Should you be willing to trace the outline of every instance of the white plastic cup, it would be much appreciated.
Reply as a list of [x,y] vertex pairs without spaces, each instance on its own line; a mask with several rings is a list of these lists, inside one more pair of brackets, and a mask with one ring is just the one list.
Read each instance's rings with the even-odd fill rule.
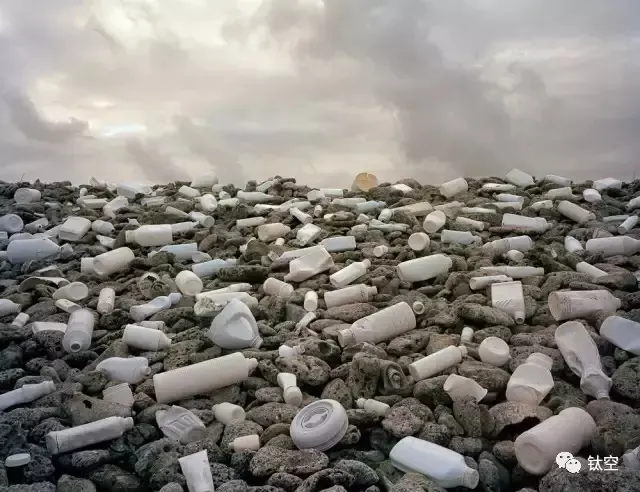
[[440,274],[448,272],[452,266],[452,260],[443,254],[436,254],[403,262],[397,265],[397,274],[401,281],[412,282],[419,282],[433,278]]
[[408,240],[408,244],[411,249],[415,251],[421,251],[428,247],[430,243],[430,238],[426,233],[421,232],[415,233],[410,236]]
[[109,276],[113,274],[127,269],[133,260],[135,259],[135,255],[131,249],[127,247],[122,247],[96,256],[93,260],[93,269],[98,276]]
[[177,274],[175,281],[176,285],[181,293],[186,296],[194,296],[199,293],[203,291],[203,283],[201,279],[196,274],[191,271],[187,270],[183,270]]
[[453,180],[444,183],[440,186],[439,191],[445,198],[450,198],[460,193],[468,191],[468,183],[462,176]]

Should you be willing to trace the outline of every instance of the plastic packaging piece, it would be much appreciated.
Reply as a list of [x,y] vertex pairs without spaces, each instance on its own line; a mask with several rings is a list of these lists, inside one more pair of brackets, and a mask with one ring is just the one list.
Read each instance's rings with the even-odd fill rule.
[[447,198],[451,198],[456,195],[468,191],[468,182],[462,177],[460,177],[444,183],[439,187],[440,194]]
[[122,339],[124,343],[130,347],[148,351],[158,351],[163,350],[171,346],[171,340],[162,332],[155,329],[142,327],[136,325],[128,324],[125,328]]
[[11,323],[10,326],[12,328],[21,328],[25,326],[28,321],[29,321],[30,317],[27,313],[19,313],[14,319]]
[[548,295],[548,303],[550,312],[556,321],[560,321],[586,317],[598,311],[608,311],[613,312],[617,310],[621,307],[621,301],[609,292],[604,290],[594,290],[590,291],[555,291]]
[[244,381],[249,377],[249,373],[257,367],[257,359],[246,359],[242,353],[237,352],[228,355],[154,375],[153,380],[158,403],[169,403],[197,395],[211,393],[217,389]]
[[132,408],[135,401],[132,391],[128,383],[122,383],[108,387],[103,390],[103,400],[119,404],[128,408]]
[[273,277],[269,277],[263,284],[263,289],[266,294],[272,296],[276,296],[288,298],[294,291],[294,287],[287,283]]
[[114,308],[115,302],[115,293],[114,289],[108,287],[104,287],[100,292],[97,307],[96,309],[98,313],[103,314],[107,314],[112,312]]
[[460,340],[461,343],[468,343],[472,342],[473,338],[474,332],[473,328],[469,327],[464,327],[461,333]]
[[142,321],[138,323],[139,326],[143,326],[143,327],[161,330],[165,329],[166,325],[164,321],[155,321],[145,320],[147,321]]
[[328,197],[339,197],[337,198],[343,197],[344,193],[343,194],[343,189],[323,188],[319,188],[321,192]]
[[474,277],[469,280],[469,285],[472,290],[479,290],[495,283],[506,282],[510,282],[514,279],[505,275],[490,275],[492,276]]
[[35,334],[44,331],[59,331],[64,333],[67,328],[67,323],[45,322],[32,322],[32,332]]
[[578,262],[575,267],[577,272],[586,274],[595,279],[604,276],[608,275],[608,273],[601,270],[585,262]]
[[17,453],[19,454],[14,454],[7,457],[4,462],[5,468],[11,469],[13,468],[17,468],[25,466],[31,462],[31,457],[30,453]]
[[570,321],[558,326],[555,332],[555,339],[559,350],[570,369],[581,378],[580,387],[585,394],[598,399],[608,398],[611,387],[612,381],[603,371],[598,349],[593,339],[582,323],[575,321]]
[[366,274],[367,270],[371,265],[370,260],[366,259],[361,262],[354,262],[330,276],[329,279],[332,285],[337,288],[340,288],[348,285],[356,280]]
[[538,406],[554,386],[554,382],[551,372],[553,361],[550,357],[541,353],[537,352],[532,354],[527,358],[525,363],[518,366],[512,374],[507,384],[506,395],[507,400],[521,402],[529,404],[533,406]]
[[591,439],[595,434],[597,426],[591,415],[581,408],[575,407],[570,407],[565,409],[518,436],[514,444],[517,461],[523,469],[534,475],[540,476],[546,474],[553,466],[559,453],[567,453],[574,454],[590,443]]
[[385,417],[390,410],[390,406],[388,404],[381,402],[377,400],[371,399],[357,398],[356,404],[358,408],[363,409],[376,415],[380,417]]
[[90,274],[94,274],[96,273],[93,265],[94,259],[95,258],[89,257],[84,257],[80,259],[80,264],[81,272],[84,273]]
[[278,353],[280,357],[290,358],[295,357],[304,353],[305,351],[303,345],[295,345],[292,347],[285,345],[281,345],[278,350]]
[[58,431],[53,431],[48,433],[45,438],[47,449],[54,455],[68,452],[102,442],[119,438],[127,431],[133,429],[134,425],[133,418],[129,417],[126,418],[114,416],[82,425]]
[[61,226],[58,232],[58,238],[62,240],[74,242],[81,240],[84,235],[88,232],[91,227],[91,221],[84,217],[69,217]]
[[192,265],[191,269],[198,277],[202,278],[212,276],[216,274],[220,269],[235,265],[237,261],[234,257],[230,259],[215,259]]
[[474,236],[471,232],[467,231],[462,231],[446,230],[447,229],[441,231],[441,243],[446,244],[454,243],[464,245],[468,245],[481,242],[481,238],[477,236]]
[[553,200],[563,198],[572,198],[574,197],[571,186],[567,187],[555,188],[550,190],[545,194],[545,198]]
[[133,251],[127,247],[123,247],[99,255],[93,258],[93,269],[98,276],[109,276],[115,273],[126,270],[135,258]]
[[252,217],[241,219],[236,219],[236,228],[239,229],[256,227],[262,225],[267,221],[265,217],[258,216],[256,217]]
[[290,437],[298,449],[315,449],[319,451],[327,451],[338,443],[344,436],[348,428],[348,418],[345,410],[339,402],[329,399],[322,399],[314,402],[306,406],[297,413],[290,426]]
[[228,425],[229,423],[236,422],[244,421],[246,416],[244,409],[240,406],[232,404],[227,402],[224,402],[219,404],[213,405],[212,410],[214,412],[214,416],[216,420],[224,425]]
[[526,187],[535,184],[535,182],[532,176],[516,168],[514,168],[505,175],[505,180],[510,183],[516,186],[521,187]]
[[334,205],[355,209],[358,203],[365,203],[367,200],[361,197],[351,197],[347,198],[337,198],[330,202]]
[[7,214],[0,217],[0,231],[3,231],[12,234],[22,231],[24,227],[24,223],[21,217],[15,214]]
[[80,351],[89,349],[91,342],[95,320],[93,313],[89,310],[85,309],[78,309],[71,313],[62,343],[64,350],[68,353],[76,353]]
[[584,249],[580,241],[575,238],[571,236],[566,236],[564,241],[564,245],[565,249],[568,253],[574,253],[578,251],[583,251]]
[[324,199],[327,196],[320,190],[318,190],[314,189],[307,193],[306,198],[307,196],[307,200],[313,202]]
[[491,291],[492,307],[500,310],[512,316],[519,325],[525,322],[525,305],[522,284],[520,281],[513,281],[511,282],[493,283],[491,286]]
[[[213,293],[207,292],[196,295],[197,302],[194,307],[195,316],[208,316],[221,310],[232,300],[237,300],[249,307],[253,307],[258,305],[258,300],[254,297],[245,292],[230,292],[218,293],[214,291]],[[198,296],[203,296],[199,298]]]
[[257,451],[260,447],[260,436],[256,434],[251,434],[253,435],[242,436],[235,439],[229,444],[229,448],[234,452],[251,451]]
[[25,204],[37,202],[41,200],[41,192],[38,190],[30,188],[18,188],[15,192],[13,198],[17,204]]
[[489,267],[480,267],[480,271],[493,274],[502,274],[515,279],[519,279],[534,276],[540,276],[545,275],[544,268],[524,266],[493,266]]
[[0,411],[4,411],[8,408],[18,405],[29,403],[51,393],[56,389],[55,384],[51,381],[46,381],[38,384],[26,384],[20,388],[0,395]]
[[602,197],[601,195],[597,190],[593,189],[585,189],[583,192],[583,196],[584,200],[590,203],[598,203],[602,201]]
[[116,212],[121,209],[129,205],[129,203],[127,198],[123,196],[118,196],[106,204],[103,208],[103,212],[107,217],[112,218],[116,218]]
[[168,205],[165,209],[165,214],[183,218],[185,218],[190,217],[188,213],[182,210],[175,207],[169,206]]
[[640,324],[632,320],[616,316],[608,316],[600,327],[600,335],[611,343],[620,348],[635,355],[640,355]]
[[33,238],[12,240],[7,247],[7,259],[13,264],[21,264],[30,261],[35,261],[42,260],[59,253],[60,248],[57,244],[47,237],[35,237]]
[[419,301],[416,301],[412,303],[412,308],[415,314],[419,315],[423,314],[426,310],[426,308],[423,302]]
[[639,446],[633,450],[628,450],[622,457],[622,461],[625,468],[631,470],[640,471],[640,446]]
[[381,245],[374,247],[373,252],[374,256],[378,258],[382,257],[388,253],[389,249],[389,247],[385,245]]
[[639,218],[637,215],[632,215],[621,224],[618,228],[618,233],[622,235],[623,234],[628,234],[631,229],[632,229],[638,224]]
[[348,251],[356,249],[356,241],[355,237],[351,236],[335,236],[324,239],[318,244],[323,247],[330,253],[337,252],[341,252]]
[[190,411],[180,406],[173,405],[167,410],[158,410],[155,415],[158,426],[165,436],[184,445],[204,439],[206,434],[206,428],[202,421],[194,414]]
[[85,299],[89,294],[89,289],[84,283],[80,282],[73,282],[59,288],[53,293],[52,298],[55,300],[61,299],[65,299],[76,302]]
[[196,177],[191,181],[190,186],[193,188],[210,188],[215,185],[218,184],[219,180],[216,174],[212,172],[207,172]]
[[277,196],[271,195],[266,194],[262,192],[246,192],[241,190],[237,192],[236,197],[242,200],[252,203],[268,202],[277,198]]
[[132,319],[137,322],[141,321],[154,315],[160,312],[171,308],[172,303],[170,298],[167,296],[159,296],[144,304],[131,307],[129,311]]
[[579,224],[595,220],[595,214],[585,209],[574,203],[564,200],[559,203],[557,207],[557,211],[566,217],[574,221]]
[[544,181],[545,182],[552,183],[561,186],[570,186],[572,182],[570,179],[555,175],[551,174],[545,176]]
[[448,272],[452,266],[452,260],[448,257],[442,254],[436,254],[403,262],[397,265],[397,274],[401,281],[410,282],[419,282],[433,278],[440,274]]
[[482,248],[485,251],[491,251],[495,253],[506,253],[511,250],[516,250],[522,252],[526,252],[533,248],[535,244],[531,238],[523,235],[524,236],[519,236],[501,239],[484,244]]
[[[25,225],[24,230],[29,233],[35,234],[44,232],[49,223],[48,219],[45,217],[38,219]],[[8,236],[7,232],[2,230],[2,236]],[[3,238],[7,240],[7,237]]]
[[415,233],[410,236],[408,240],[408,244],[411,249],[415,251],[421,251],[428,247],[430,243],[430,238],[426,233],[418,232],[420,233]]
[[428,477],[441,487],[449,489],[462,486],[471,489],[475,489],[479,482],[479,475],[478,471],[468,466],[463,456],[449,449],[428,441],[409,436],[402,439],[392,448],[389,457],[394,467],[406,473],[413,472],[422,474]]
[[505,255],[506,258],[511,261],[518,263],[524,260],[525,255],[521,251],[515,250],[509,250]]
[[289,211],[290,215],[294,217],[303,224],[308,224],[312,222],[313,222],[313,217],[311,215],[307,214],[296,207],[293,207],[289,209]]
[[91,225],[91,229],[98,234],[104,235],[108,235],[112,234],[115,230],[114,225],[108,222],[101,220],[95,220]]
[[214,485],[208,457],[207,449],[193,454],[188,455],[178,459],[182,472],[186,479],[188,490],[190,492],[214,492]]
[[418,202],[416,203],[407,205],[391,209],[393,213],[398,212],[403,212],[417,217],[426,216],[434,210],[433,206],[428,202]]
[[171,224],[157,224],[155,225],[144,225],[133,231],[125,231],[125,239],[127,243],[135,243],[141,246],[162,246],[170,244],[173,242],[173,233]]
[[524,232],[530,231],[533,232],[544,232],[550,227],[546,219],[539,217],[529,217],[508,213],[504,213],[502,220],[502,227]]
[[323,231],[322,229],[316,225],[308,223],[299,229],[296,235],[296,238],[301,246],[305,246],[313,241],[318,238]]
[[290,227],[285,225],[281,223],[272,223],[259,226],[256,231],[259,239],[263,242],[269,242],[274,240],[280,237],[286,236],[291,231]]
[[291,281],[298,282],[302,282],[333,267],[334,263],[330,254],[324,247],[320,247],[309,253],[290,262],[290,272],[283,278],[287,282]]
[[220,313],[214,319],[211,324],[208,335],[212,342],[222,348],[227,349],[259,348],[262,342],[255,319],[248,306],[238,299],[231,299]]
[[495,199],[499,201],[500,202],[522,202],[524,201],[524,197],[517,195],[506,193],[500,193],[495,196]]
[[458,224],[459,224],[471,227],[475,230],[480,231],[484,230],[484,222],[464,217],[457,217],[454,222]]
[[0,299],[0,317],[7,316],[7,315],[19,313],[21,309],[21,305],[14,302],[9,299]]
[[351,191],[358,192],[362,192],[366,193],[372,188],[378,186],[378,181],[376,176],[370,173],[363,172],[358,174],[355,178],[353,182],[351,187]]
[[473,398],[478,402],[482,400],[486,395],[488,391],[472,379],[457,375],[458,374],[450,374],[443,384],[443,390],[448,393],[453,401],[469,396]]
[[324,298],[327,308],[335,307],[348,304],[366,302],[370,302],[377,293],[378,292],[376,287],[370,287],[364,284],[357,284],[345,288],[334,291],[328,291],[324,293]]
[[437,210],[428,214],[425,219],[423,223],[423,228],[427,233],[432,234],[437,232],[441,228],[445,225],[447,217],[443,211]]
[[283,399],[286,404],[298,407],[302,403],[303,397],[301,391],[298,387],[295,374],[282,372],[277,375],[277,383],[283,391]]
[[55,303],[56,307],[67,313],[72,313],[82,308],[81,306],[69,300],[65,299],[58,299]]
[[[392,219],[394,214],[394,210],[386,208],[379,213],[378,220],[382,222],[388,222]],[[366,216],[366,222],[369,222],[369,218],[367,215],[361,214],[362,218],[363,221]]]
[[586,244],[586,250],[591,253],[601,252],[606,257],[618,255],[623,255],[630,256],[640,252],[640,241],[627,236],[619,236],[617,237],[609,237],[593,239],[588,240]]
[[309,291],[305,294],[303,307],[306,311],[311,312],[315,312],[318,307],[318,294],[314,291]]
[[428,378],[448,368],[461,362],[463,357],[467,355],[467,348],[463,346],[458,347],[454,346],[449,346],[420,359],[414,362],[409,365],[409,371],[415,382]]
[[622,181],[611,177],[606,178],[594,181],[593,188],[599,191],[603,191],[603,190],[611,188],[616,189],[621,189],[622,185]]
[[411,330],[416,327],[416,319],[413,311],[407,302],[400,302],[354,322],[350,328],[338,331],[338,341],[342,347],[354,345],[358,343],[365,342],[376,344],[386,340],[390,340]]
[[194,296],[202,291],[203,287],[202,281],[196,274],[191,271],[187,270],[182,270],[176,277],[175,281],[176,285],[181,293],[186,296]]
[[202,226],[208,228],[215,226],[215,220],[212,216],[204,214],[204,213],[196,211],[191,211],[188,216],[194,221],[198,222]]
[[219,197],[218,206],[222,207],[233,208],[237,207],[241,201],[237,198],[222,198],[222,192],[221,192]]
[[[500,338],[496,337],[486,337],[481,343],[478,348],[478,354],[482,362],[493,365],[497,367],[501,367],[509,361],[510,357],[510,352],[508,344]],[[501,284],[493,284],[497,286]]]
[[157,207],[165,205],[166,197],[162,196],[154,196],[156,197],[151,197],[143,198],[141,201],[142,206],[147,207]]

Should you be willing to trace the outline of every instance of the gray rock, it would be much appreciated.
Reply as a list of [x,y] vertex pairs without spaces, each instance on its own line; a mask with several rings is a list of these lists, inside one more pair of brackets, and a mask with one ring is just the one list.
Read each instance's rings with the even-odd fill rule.
[[325,384],[329,378],[331,369],[329,365],[316,357],[304,355],[289,358],[278,357],[275,362],[278,369],[282,372],[286,372],[295,374],[299,384],[306,384],[310,386],[319,386]]
[[414,473],[407,473],[395,484],[391,487],[390,492],[445,492],[447,491],[422,474]]
[[448,376],[444,375],[422,380],[415,384],[413,396],[430,408],[434,409],[439,405],[451,406],[452,402],[451,398],[448,393],[444,391],[443,386]]
[[497,392],[504,391],[511,375],[500,368],[481,362],[466,360],[462,362],[458,368],[459,375],[472,379],[491,392]]
[[539,489],[540,492],[600,492],[604,491],[627,492],[634,492],[640,489],[640,474],[634,471],[621,468],[613,472],[606,472],[583,470],[576,474],[568,474],[563,468],[556,467],[541,479]]
[[363,463],[353,460],[341,460],[333,464],[333,468],[344,471],[352,475],[355,478],[354,485],[361,486],[368,486],[376,484],[378,482],[379,478],[375,471],[370,467]]
[[269,485],[283,489],[287,492],[293,492],[303,483],[303,479],[294,475],[287,473],[275,473],[271,475],[267,481],[267,485]]
[[623,364],[616,370],[612,377],[612,389],[622,396],[631,400],[640,401],[640,357],[634,357]]
[[397,438],[407,437],[416,434],[421,428],[423,423],[408,407],[400,406],[396,406],[389,411],[382,422],[382,425],[385,430]]
[[250,473],[256,477],[267,477],[272,475],[277,472],[283,472],[295,475],[309,475],[319,471],[327,467],[329,463],[328,457],[323,453],[314,449],[290,451],[271,446],[266,446],[258,450],[252,459],[250,465]]
[[290,423],[293,419],[298,411],[296,407],[282,403],[266,403],[266,404],[253,408],[246,413],[246,418],[255,422],[264,427],[279,423]]
[[520,423],[529,418],[534,418],[540,421],[545,420],[553,415],[553,412],[546,407],[530,405],[526,403],[508,401],[494,405],[489,411],[494,420],[494,424],[493,435],[497,437],[506,427],[512,425]]
[[342,379],[338,378],[328,382],[324,388],[321,395],[321,399],[332,399],[339,402],[345,409],[351,409],[354,405],[354,401],[350,389]]
[[[66,492],[96,492],[96,487],[91,481],[84,479],[73,477],[69,475],[62,475],[57,483],[58,490],[63,490]],[[176,492],[182,492],[181,488]]]

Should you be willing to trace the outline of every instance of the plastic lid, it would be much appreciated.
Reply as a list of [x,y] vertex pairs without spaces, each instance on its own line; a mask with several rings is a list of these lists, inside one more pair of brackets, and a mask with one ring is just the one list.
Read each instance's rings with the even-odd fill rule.
[[346,411],[342,405],[335,400],[324,399],[312,403],[303,408],[295,417],[290,428],[290,436],[296,446],[300,449],[316,449],[320,451],[325,451],[336,445],[346,434],[348,426],[348,419]]
[[15,454],[7,457],[5,461],[5,468],[11,468],[25,466],[31,462],[31,455],[28,453],[18,453],[20,454]]
[[475,489],[479,482],[479,472],[471,468],[467,468],[463,474],[462,478],[463,486],[471,489]]
[[338,336],[337,334],[339,344],[343,347],[347,347],[356,343],[355,336],[350,328],[338,331]]
[[371,261],[369,259],[364,259],[362,262],[368,269],[371,265]]

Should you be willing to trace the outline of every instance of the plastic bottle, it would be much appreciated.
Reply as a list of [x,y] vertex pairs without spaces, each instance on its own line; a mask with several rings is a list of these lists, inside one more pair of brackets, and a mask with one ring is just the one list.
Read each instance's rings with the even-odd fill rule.
[[506,259],[518,263],[524,260],[525,256],[521,251],[515,250],[509,250],[505,255]]
[[464,245],[468,245],[476,243],[481,242],[481,238],[474,236],[471,232],[467,231],[462,231],[446,230],[447,229],[441,231],[441,243],[446,244],[454,243]]
[[96,366],[96,370],[104,372],[110,380],[124,382],[130,384],[138,384],[148,377],[152,373],[149,367],[148,360],[144,357],[131,357],[127,358],[115,357],[111,357],[102,361]]
[[632,211],[636,209],[640,208],[640,196],[639,196],[630,200],[627,205],[627,211],[631,212]]
[[212,411],[214,412],[214,416],[216,420],[224,425],[228,425],[229,423],[236,422],[244,421],[246,416],[244,409],[240,406],[232,404],[227,402],[223,402],[212,406]]
[[621,301],[609,292],[604,290],[593,290],[591,291],[555,291],[549,294],[548,303],[550,312],[556,321],[566,320],[570,319],[583,318],[601,310],[614,312],[621,307]]
[[622,235],[623,234],[628,234],[630,230],[634,228],[638,223],[639,219],[638,215],[632,215],[623,222],[618,228],[618,233]]
[[189,492],[212,492],[215,490],[207,452],[206,449],[199,452],[182,457],[178,459],[182,473],[185,477]]
[[356,241],[355,237],[351,236],[335,236],[324,239],[318,244],[325,248],[329,253],[336,252],[341,252],[348,251],[356,249]]
[[208,334],[213,343],[224,349],[231,350],[249,348],[259,348],[262,343],[262,339],[259,334],[258,327],[254,317],[247,305],[237,299],[231,299],[220,313],[212,321]]
[[294,287],[287,283],[277,279],[273,277],[269,277],[263,284],[263,289],[266,294],[272,296],[276,296],[288,298],[294,291]]
[[403,262],[397,265],[397,274],[401,281],[412,282],[419,282],[433,278],[441,274],[449,271],[452,266],[452,260],[448,257],[442,254],[436,254]]
[[252,217],[241,219],[236,219],[236,228],[239,229],[250,228],[259,226],[265,223],[267,218],[258,216],[256,217]]
[[26,384],[19,388],[0,395],[0,411],[4,411],[8,408],[18,405],[29,403],[51,393],[56,390],[55,384],[51,381],[46,381],[38,384]]
[[278,238],[287,235],[291,231],[290,227],[285,225],[281,223],[270,223],[258,226],[256,231],[259,239],[263,242],[268,242],[273,241]]
[[132,306],[129,311],[132,318],[135,322],[141,321],[152,316],[157,313],[171,308],[172,303],[168,296],[159,296],[144,304],[140,305]]
[[468,343],[472,342],[473,338],[474,332],[473,328],[469,327],[464,327],[461,333],[460,340],[461,343]]
[[376,415],[380,417],[385,417],[389,411],[391,407],[387,404],[377,400],[371,399],[357,398],[356,404],[358,408],[363,409]]
[[24,226],[24,222],[18,215],[14,214],[7,214],[0,217],[0,231],[4,231],[10,234],[18,233],[23,230]]
[[175,281],[176,285],[178,289],[183,295],[188,296],[194,296],[202,291],[203,287],[202,281],[196,274],[188,270],[184,270],[177,274]]
[[178,194],[188,198],[195,198],[200,196],[200,192],[196,189],[189,186],[183,185],[178,190]]
[[423,223],[423,228],[427,233],[431,234],[436,232],[445,225],[447,217],[443,211],[437,210],[428,214],[425,219]]
[[17,315],[11,323],[10,326],[12,328],[21,328],[25,326],[25,325],[29,320],[30,316],[26,313],[18,313]]
[[94,327],[95,319],[93,314],[90,310],[84,309],[79,309],[72,312],[70,316],[62,343],[64,350],[69,353],[76,353],[82,350],[87,350],[91,345],[92,336]]
[[584,249],[581,243],[575,238],[571,236],[566,236],[564,241],[564,245],[565,249],[568,253],[574,253],[579,251],[583,251]]
[[593,253],[602,252],[605,257],[620,255],[624,255],[631,256],[640,251],[640,241],[627,236],[618,236],[616,237],[609,237],[593,239],[588,240],[586,244],[586,251]]
[[597,346],[582,323],[575,321],[570,321],[561,325],[556,329],[555,338],[558,348],[570,369],[581,378],[580,387],[585,394],[598,399],[608,398],[610,389],[612,385],[612,380],[604,374]]
[[487,205],[489,205],[494,207],[499,210],[505,209],[510,208],[508,209],[513,209],[518,211],[522,210],[523,206],[523,202],[519,201],[520,202],[492,202]]
[[595,214],[585,209],[574,203],[564,200],[559,203],[557,207],[557,211],[566,217],[580,224],[589,221],[595,220]]
[[493,365],[497,367],[500,367],[507,363],[510,358],[510,352],[508,344],[500,338],[496,337],[486,337],[481,343],[478,348],[478,354],[482,362]]
[[492,214],[497,214],[496,210],[491,208],[477,207],[462,207],[460,210],[461,213],[472,214],[470,213]]
[[98,276],[109,276],[115,273],[126,270],[135,258],[133,251],[127,247],[123,247],[99,255],[93,258],[93,269]]
[[[394,214],[394,210],[386,208],[379,213],[378,220],[382,222],[388,222],[392,219]],[[369,222],[369,217],[363,214],[361,214],[363,217],[363,221],[365,216],[367,218],[366,222]]]
[[419,473],[428,477],[441,487],[449,489],[462,486],[471,489],[475,489],[479,482],[479,473],[467,465],[463,456],[456,452],[428,441],[409,436],[402,439],[392,448],[389,457],[393,466],[406,473],[412,472]]
[[433,206],[428,202],[419,202],[391,209],[393,213],[398,212],[404,212],[417,217],[426,216],[434,210]]
[[305,294],[303,307],[306,311],[311,312],[315,312],[318,307],[318,294],[314,291],[309,291]]
[[302,403],[303,397],[301,391],[298,387],[295,374],[282,372],[277,375],[277,383],[283,391],[283,398],[285,403],[297,407]]
[[246,192],[241,190],[237,192],[236,197],[242,200],[253,203],[268,202],[278,197],[273,195],[269,195],[262,192]]
[[439,193],[446,198],[450,198],[460,193],[467,192],[468,190],[468,183],[462,176],[453,180],[443,183],[439,188]]
[[133,429],[134,425],[133,418],[129,417],[125,418],[121,417],[109,417],[97,421],[59,431],[53,431],[48,433],[45,438],[47,448],[51,454],[55,455],[68,452],[102,442],[115,439],[122,436],[127,431]]
[[546,219],[539,217],[528,217],[520,215],[505,213],[502,219],[502,227],[520,231],[544,232],[550,227]]
[[319,237],[323,230],[319,227],[311,223],[308,223],[299,229],[296,235],[297,240],[300,245],[304,246],[312,242]]
[[497,183],[484,183],[481,188],[482,190],[493,191],[511,191],[517,188],[513,185],[511,184]]
[[135,401],[129,384],[125,383],[121,383],[116,385],[108,387],[103,390],[103,400],[106,401],[116,403],[131,409]]
[[124,196],[118,196],[106,204],[103,208],[103,212],[107,217],[112,218],[116,218],[116,212],[121,209],[129,205],[128,199]]
[[550,210],[553,209],[553,202],[550,200],[542,200],[537,202],[530,204],[530,206],[533,210],[538,211],[542,209],[546,209]]
[[573,198],[572,188],[570,186],[566,187],[557,188],[549,190],[545,195],[545,198],[555,200],[553,199],[568,198]]
[[408,240],[408,244],[411,249],[415,251],[421,251],[428,247],[430,243],[430,239],[428,235],[424,233],[420,232],[419,233],[415,233],[410,236]]
[[203,278],[215,275],[220,269],[235,265],[237,261],[234,257],[230,259],[215,259],[192,265],[191,269],[198,277]]
[[216,198],[211,194],[205,194],[199,197],[199,201],[201,209],[205,212],[210,213],[216,210],[218,205]]
[[177,217],[184,218],[186,218],[190,217],[188,213],[182,210],[172,206],[167,206],[165,209],[165,214],[170,215]]
[[330,254],[324,247],[320,247],[312,252],[296,259],[290,262],[290,272],[283,278],[287,282],[291,281],[298,282],[302,282],[333,267],[334,263]]
[[107,287],[100,290],[97,307],[96,309],[98,313],[103,314],[107,314],[112,312],[114,308],[115,300],[115,291],[111,288]]
[[603,190],[611,188],[616,189],[621,189],[622,185],[622,181],[611,177],[607,177],[599,180],[594,181],[593,188],[599,191],[603,191]]
[[478,402],[482,400],[487,394],[488,390],[479,385],[477,382],[472,379],[457,375],[458,374],[450,374],[443,384],[443,390],[448,393],[452,400],[460,399],[469,396],[473,398]]
[[551,174],[545,176],[544,181],[545,182],[552,183],[561,186],[570,186],[572,182],[570,179],[555,175]]
[[72,313],[82,308],[81,306],[67,299],[59,299],[55,301],[55,306],[63,311],[67,313]]
[[141,246],[162,246],[170,244],[173,242],[173,232],[170,224],[158,224],[156,225],[144,225],[133,231],[125,231],[125,239],[127,243],[135,243]]
[[585,189],[583,192],[583,197],[585,201],[592,203],[598,203],[602,201],[602,197],[601,195],[597,190],[593,189]]
[[329,277],[331,283],[334,287],[341,288],[351,283],[366,274],[367,270],[371,265],[370,260],[366,259],[361,262],[354,262],[344,268],[333,274]]
[[58,331],[64,333],[67,328],[67,323],[45,322],[32,322],[32,332],[35,334],[44,331]]
[[516,168],[514,168],[505,175],[505,180],[510,183],[516,186],[520,187],[524,187],[536,184],[532,176]]
[[61,250],[57,244],[47,237],[33,237],[35,238],[11,240],[7,248],[7,259],[13,264],[20,264],[29,261],[36,261],[45,259],[58,253]]
[[400,302],[366,317],[360,319],[353,323],[350,328],[338,331],[338,341],[342,347],[354,345],[358,343],[365,342],[375,344],[392,339],[409,331],[416,327],[416,319],[413,311],[410,305],[405,302]]
[[506,193],[501,193],[496,195],[495,194],[495,199],[501,202],[509,203],[510,202],[522,202],[524,201],[524,197],[517,195]]
[[210,188],[215,185],[218,184],[219,180],[217,176],[214,172],[208,172],[200,175],[193,179],[189,185],[193,188]]
[[505,275],[493,275],[489,276],[475,277],[469,279],[469,285],[472,290],[479,290],[495,283],[504,282],[509,282],[513,280],[512,278]]
[[608,275],[608,273],[601,270],[585,262],[577,263],[575,268],[577,272],[586,274],[595,279],[604,276]]
[[279,357],[290,358],[295,357],[301,355],[305,352],[304,346],[300,345],[295,345],[292,347],[285,345],[281,345],[278,350]]
[[149,255],[150,257],[155,254],[159,252],[167,252],[175,255],[178,260],[183,261],[192,261],[192,258],[195,253],[198,253],[198,244],[194,242],[192,243],[187,243],[167,245],[162,247],[156,252],[150,252]]
[[70,300],[76,302],[85,299],[89,294],[89,289],[84,283],[80,282],[73,282],[59,288],[53,293],[52,298],[55,300],[61,299],[65,299]]
[[249,373],[257,367],[257,359],[246,359],[242,353],[236,352],[231,354],[173,370],[157,374],[153,378],[157,403],[169,403],[197,395],[210,393],[217,389],[244,381],[249,377]]
[[458,347],[454,346],[448,346],[434,353],[420,359],[414,362],[409,365],[409,371],[415,382],[428,378],[448,368],[461,362],[463,357],[467,355],[467,348],[463,346]]
[[170,347],[171,341],[164,333],[159,330],[128,324],[125,328],[122,340],[127,345],[141,350],[154,351],[159,351]]
[[541,276],[545,274],[544,269],[540,267],[518,266],[492,266],[490,267],[480,267],[480,271],[493,274],[502,274],[515,279],[519,279],[534,276]]
[[600,335],[611,343],[620,348],[635,355],[640,355],[640,324],[632,320],[616,316],[610,316],[600,325]]
[[30,188],[20,188],[15,191],[13,199],[14,198],[16,204],[25,204],[37,202],[41,200],[41,192],[38,190]]
[[379,258],[387,254],[389,250],[389,247],[385,245],[380,245],[373,248],[373,255],[378,258]]
[[544,354],[538,352],[532,354],[527,358],[525,363],[518,366],[512,374],[507,384],[506,395],[507,400],[527,403],[533,406],[538,406],[554,386],[554,382],[551,372],[553,361],[550,357]]
[[[250,308],[258,305],[258,300],[254,297],[245,292],[235,292],[217,293],[203,293],[196,295],[197,302],[194,307],[195,316],[208,316],[219,311],[224,307],[232,300],[238,300]],[[199,298],[198,296],[203,296]]]
[[490,242],[483,245],[483,251],[491,251],[495,253],[506,253],[510,250],[516,250],[522,252],[526,252],[534,247],[534,242],[529,236],[523,235],[524,236],[519,236],[501,239]]
[[19,313],[21,309],[21,305],[14,302],[9,299],[0,299],[0,317],[7,316],[7,315]]
[[115,230],[114,225],[108,222],[101,220],[95,220],[91,225],[91,229],[98,234],[104,235],[108,235],[112,234]]
[[206,435],[206,428],[202,421],[192,412],[180,406],[173,405],[167,410],[160,410],[155,413],[156,421],[157,425],[165,436],[170,439],[184,445],[204,439]]
[[375,295],[377,295],[377,287],[369,287],[364,284],[358,284],[334,291],[328,291],[324,293],[324,298],[327,308],[335,307],[343,305],[364,302],[370,302]]
[[253,435],[249,435],[238,437],[229,443],[229,447],[232,451],[236,452],[249,451],[257,451],[260,447],[260,436],[256,434],[251,434]]
[[556,462],[556,458],[559,453],[576,453],[585,446],[589,444],[596,431],[597,426],[593,418],[583,408],[571,407],[565,409],[518,436],[514,444],[515,452],[518,463],[529,473],[540,476],[546,474]]
[[230,208],[234,208],[238,206],[240,202],[241,201],[237,198],[222,198],[223,194],[221,191],[218,202],[218,206],[223,207]]
[[510,281],[512,282],[493,283],[491,286],[491,291],[492,307],[500,310],[512,316],[519,325],[525,322],[525,305],[522,284],[520,281]]
[[94,271],[93,264],[94,258],[90,257],[84,257],[80,259],[80,268],[82,273],[91,274],[95,274],[95,269]]
[[459,224],[471,227],[475,230],[480,231],[484,230],[484,222],[464,217],[457,217],[454,222],[458,224]]
[[211,216],[198,211],[192,211],[188,213],[191,220],[198,222],[202,226],[206,228],[214,227],[215,223],[215,219]]

